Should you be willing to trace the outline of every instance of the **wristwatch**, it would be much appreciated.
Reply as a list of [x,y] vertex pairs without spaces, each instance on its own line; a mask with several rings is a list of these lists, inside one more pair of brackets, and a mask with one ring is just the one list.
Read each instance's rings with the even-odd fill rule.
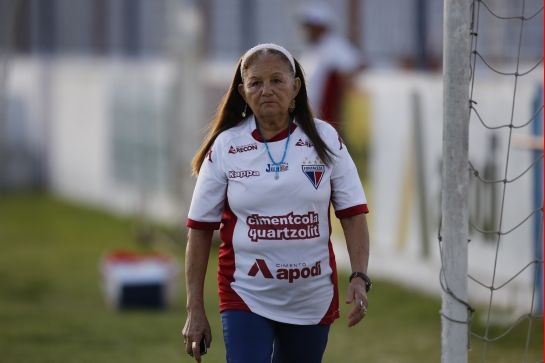
[[349,280],[350,283],[353,278],[357,277],[361,278],[365,283],[366,292],[368,292],[371,288],[373,284],[372,283],[371,279],[365,273],[361,272],[354,272],[350,275]]

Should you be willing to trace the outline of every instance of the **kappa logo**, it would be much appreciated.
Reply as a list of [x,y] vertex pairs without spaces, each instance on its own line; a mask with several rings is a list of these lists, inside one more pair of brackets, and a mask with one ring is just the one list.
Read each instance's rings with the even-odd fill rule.
[[296,143],[295,145],[298,146],[305,146],[310,148],[315,146],[314,145],[314,144],[307,140],[304,141],[300,138]]
[[276,277],[274,277],[264,259],[256,259],[256,261],[249,270],[248,275],[254,277],[261,271],[264,278],[269,279],[287,280],[290,284],[299,279],[300,278],[304,279],[321,275],[321,268],[320,261],[318,261],[313,265],[308,267],[306,263],[294,265],[290,264],[285,265],[283,264],[276,264],[277,268],[276,273]]
[[256,176],[260,176],[260,172],[256,170],[250,170],[232,171],[232,170],[228,172],[228,175],[229,179],[246,178],[248,178]]
[[253,143],[253,144],[244,145],[240,146],[230,146],[229,151],[229,153],[234,154],[240,153],[257,150],[258,148],[257,143]]
[[303,172],[310,181],[316,190],[318,188],[325,172],[325,165],[321,164],[317,164],[313,165],[302,165],[302,170]]

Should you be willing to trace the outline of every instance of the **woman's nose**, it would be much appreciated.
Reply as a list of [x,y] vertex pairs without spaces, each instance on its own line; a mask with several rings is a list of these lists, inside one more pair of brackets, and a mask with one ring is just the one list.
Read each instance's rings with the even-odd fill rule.
[[272,86],[270,82],[264,82],[263,85],[262,92],[263,94],[267,94],[271,93],[272,89]]

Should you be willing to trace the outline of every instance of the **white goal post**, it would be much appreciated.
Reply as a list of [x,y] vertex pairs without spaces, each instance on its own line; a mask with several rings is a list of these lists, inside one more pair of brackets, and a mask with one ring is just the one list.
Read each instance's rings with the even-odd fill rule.
[[468,361],[469,328],[468,324],[469,316],[466,302],[468,297],[467,277],[468,267],[468,198],[469,180],[468,157],[470,57],[470,12],[471,0],[444,0],[443,61],[443,157],[441,204],[442,213],[441,228],[441,248],[442,268],[441,272],[442,298],[441,318],[442,324],[441,363],[464,363]]

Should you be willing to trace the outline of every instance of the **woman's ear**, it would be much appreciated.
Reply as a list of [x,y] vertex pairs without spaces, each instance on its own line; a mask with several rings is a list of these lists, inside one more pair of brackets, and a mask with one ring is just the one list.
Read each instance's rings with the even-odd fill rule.
[[299,77],[295,77],[294,80],[294,88],[295,96],[297,96],[301,88],[301,79]]

